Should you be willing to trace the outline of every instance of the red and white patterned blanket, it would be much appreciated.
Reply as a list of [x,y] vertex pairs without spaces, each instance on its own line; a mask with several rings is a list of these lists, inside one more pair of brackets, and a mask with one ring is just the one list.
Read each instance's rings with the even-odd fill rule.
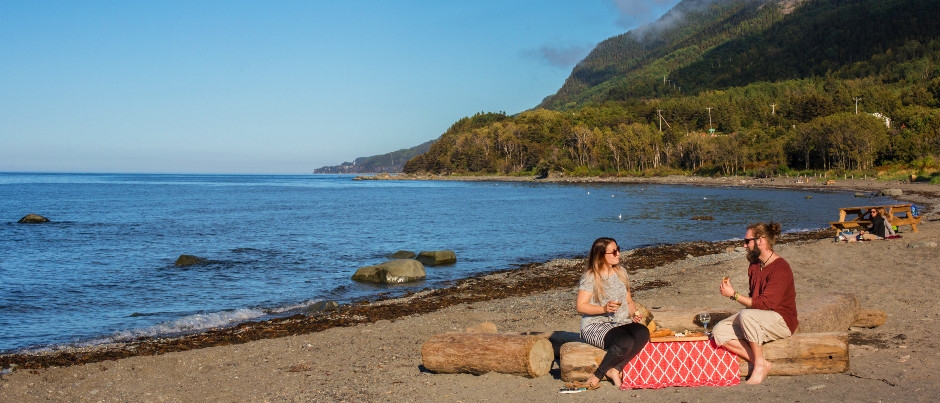
[[738,358],[735,354],[715,345],[712,340],[706,341],[692,341],[648,343],[641,352],[625,366],[621,390],[643,388],[654,389],[675,386],[693,387],[698,386],[732,386],[740,383]]

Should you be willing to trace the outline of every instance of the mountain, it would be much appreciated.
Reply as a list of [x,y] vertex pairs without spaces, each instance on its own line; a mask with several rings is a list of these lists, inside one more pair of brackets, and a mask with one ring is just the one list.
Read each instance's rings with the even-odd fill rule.
[[409,160],[403,172],[537,174],[560,172],[577,175],[627,175],[690,172],[701,174],[772,174],[792,171],[869,172],[874,175],[890,166],[912,166],[921,171],[940,171],[940,30],[940,0],[683,0],[656,22],[603,41],[575,67],[558,92],[545,98],[536,108],[513,116],[481,114],[457,122],[426,152]]
[[358,173],[396,173],[401,172],[405,163],[410,159],[427,151],[436,140],[431,140],[417,146],[384,154],[367,157],[361,157],[357,158],[352,162],[344,162],[343,164],[334,166],[325,166],[314,170],[314,174],[335,174]]
[[852,1],[764,0],[687,0],[681,2],[655,23],[603,41],[578,65],[557,93],[546,98],[539,107],[558,110],[573,109],[590,102],[660,96],[677,93],[688,94],[739,86],[762,81],[771,82],[824,75],[870,59],[888,49],[896,49],[911,41],[925,44],[938,37],[940,3],[935,0],[859,0]]

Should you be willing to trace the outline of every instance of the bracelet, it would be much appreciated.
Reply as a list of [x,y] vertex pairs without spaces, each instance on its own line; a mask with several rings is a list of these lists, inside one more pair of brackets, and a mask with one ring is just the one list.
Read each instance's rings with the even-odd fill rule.
[[729,297],[731,300],[736,301],[738,300],[739,294],[740,293],[736,292],[731,296]]

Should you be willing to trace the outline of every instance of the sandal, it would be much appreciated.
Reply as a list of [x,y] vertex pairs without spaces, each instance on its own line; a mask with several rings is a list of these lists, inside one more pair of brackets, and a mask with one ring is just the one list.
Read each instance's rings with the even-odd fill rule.
[[600,382],[593,386],[586,382],[574,381],[576,382],[570,382],[565,384],[565,387],[571,389],[578,389],[583,388],[587,390],[593,390],[597,389],[601,386]]

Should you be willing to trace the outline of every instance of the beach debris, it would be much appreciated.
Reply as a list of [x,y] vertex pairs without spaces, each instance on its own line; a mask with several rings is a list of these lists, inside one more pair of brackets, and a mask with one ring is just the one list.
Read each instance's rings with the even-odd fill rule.
[[455,264],[457,260],[455,252],[452,250],[437,250],[433,251],[421,251],[415,259],[426,266],[435,266]]
[[29,213],[20,219],[17,223],[26,224],[34,224],[45,223],[50,222],[50,220],[40,215],[32,213]]
[[922,241],[918,242],[913,242],[911,243],[906,247],[911,248],[921,248],[926,247],[933,248],[937,247],[938,244],[936,242],[928,241]]
[[397,284],[424,280],[426,277],[426,272],[422,263],[416,260],[408,259],[394,259],[377,265],[361,267],[356,271],[352,277],[354,281],[368,282],[380,284]]
[[303,372],[310,371],[314,368],[308,363],[302,363],[298,364],[295,364],[285,368],[287,372]]
[[416,253],[409,251],[404,250],[400,250],[387,256],[388,258],[393,259],[412,259],[416,257]]
[[207,263],[208,261],[207,259],[196,256],[195,255],[181,254],[175,262],[175,266],[180,267],[203,264]]

